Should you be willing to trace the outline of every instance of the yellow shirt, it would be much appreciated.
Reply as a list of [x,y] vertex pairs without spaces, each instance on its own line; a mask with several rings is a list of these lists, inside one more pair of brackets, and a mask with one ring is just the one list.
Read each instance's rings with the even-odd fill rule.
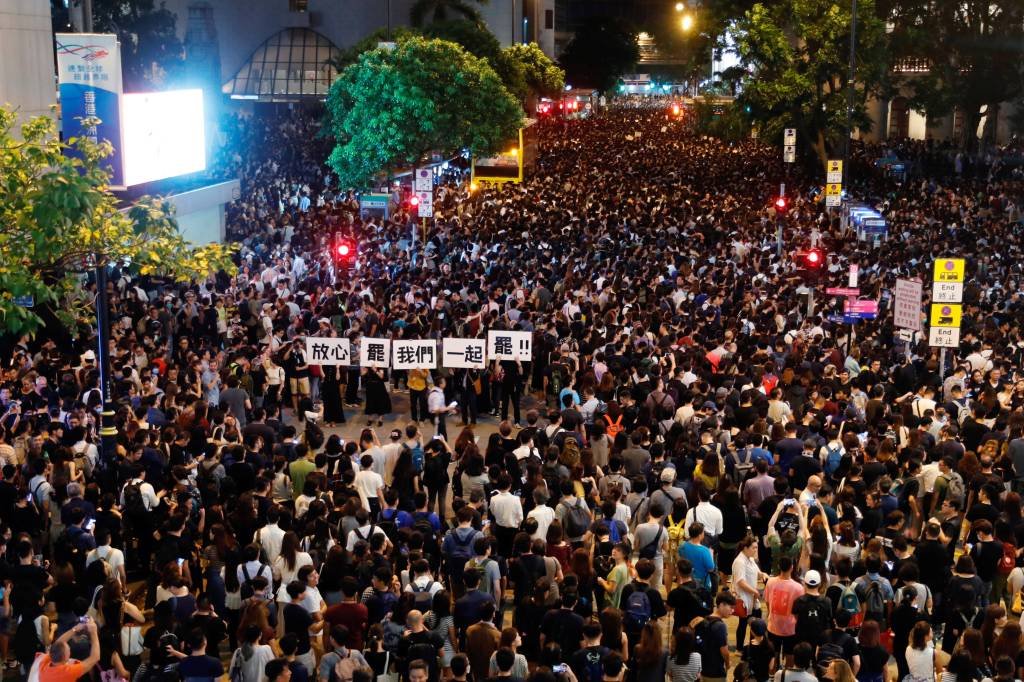
[[422,391],[427,389],[427,378],[429,375],[429,371],[425,369],[414,369],[409,370],[407,382],[408,388],[411,390]]

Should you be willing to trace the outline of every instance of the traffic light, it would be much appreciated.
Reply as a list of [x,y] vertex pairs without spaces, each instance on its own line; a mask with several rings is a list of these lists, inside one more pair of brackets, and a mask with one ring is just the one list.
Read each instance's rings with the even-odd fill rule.
[[797,252],[796,257],[798,271],[803,275],[806,280],[816,280],[825,269],[827,257],[825,252],[821,248],[814,247],[803,251]]
[[419,204],[419,198],[415,194],[411,194],[408,202],[411,209],[416,209]]
[[354,241],[348,238],[339,237],[335,239],[333,253],[335,262],[339,269],[348,269],[354,266],[357,254],[357,247]]
[[779,195],[775,200],[773,204],[777,216],[785,216],[788,211],[788,199],[783,195]]

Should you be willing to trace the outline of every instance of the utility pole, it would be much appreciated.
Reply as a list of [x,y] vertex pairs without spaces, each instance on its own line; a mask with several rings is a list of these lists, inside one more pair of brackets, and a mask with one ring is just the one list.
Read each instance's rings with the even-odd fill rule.
[[851,187],[851,171],[850,154],[852,130],[852,117],[854,105],[856,70],[856,33],[858,13],[858,7],[857,0],[851,0],[851,26],[849,60],[849,70],[847,84],[846,132],[844,142],[844,171],[845,175],[843,184],[847,187]]

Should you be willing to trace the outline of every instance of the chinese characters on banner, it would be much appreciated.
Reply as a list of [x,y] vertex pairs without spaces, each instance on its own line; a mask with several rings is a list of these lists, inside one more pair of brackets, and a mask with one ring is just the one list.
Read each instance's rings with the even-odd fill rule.
[[348,338],[328,338],[306,337],[305,356],[308,363],[315,365],[324,365],[347,366],[352,364],[350,342]]
[[394,340],[383,338],[363,338],[359,344],[358,358],[354,358],[349,338],[305,337],[305,354],[309,364],[327,366],[358,366],[401,370],[416,369],[435,369],[441,366],[454,369],[465,368],[484,369],[490,360],[519,360],[526,363],[532,360],[532,333],[517,331],[490,331],[487,339],[455,338],[444,338],[440,346],[433,340]]
[[359,364],[363,367],[386,368],[389,366],[391,357],[391,340],[378,338],[363,338],[360,344],[360,359]]
[[487,355],[489,359],[530,361],[532,357],[532,333],[523,331],[508,331],[488,330]]
[[486,341],[482,339],[452,338],[443,338],[443,352],[442,365],[449,368],[466,368],[483,369],[486,365],[485,353],[486,349]]
[[437,365],[436,351],[438,346],[434,340],[397,340],[392,343],[393,351],[392,368],[397,370],[418,369],[435,369]]

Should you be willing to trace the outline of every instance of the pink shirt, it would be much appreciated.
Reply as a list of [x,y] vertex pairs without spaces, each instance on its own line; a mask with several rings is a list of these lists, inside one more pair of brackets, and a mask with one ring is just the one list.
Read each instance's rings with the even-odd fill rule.
[[800,583],[792,579],[783,579],[779,577],[770,577],[766,584],[765,593],[765,599],[769,612],[767,620],[768,632],[780,636],[791,636],[795,634],[796,618],[792,612],[793,605],[796,599],[804,594],[804,588]]

